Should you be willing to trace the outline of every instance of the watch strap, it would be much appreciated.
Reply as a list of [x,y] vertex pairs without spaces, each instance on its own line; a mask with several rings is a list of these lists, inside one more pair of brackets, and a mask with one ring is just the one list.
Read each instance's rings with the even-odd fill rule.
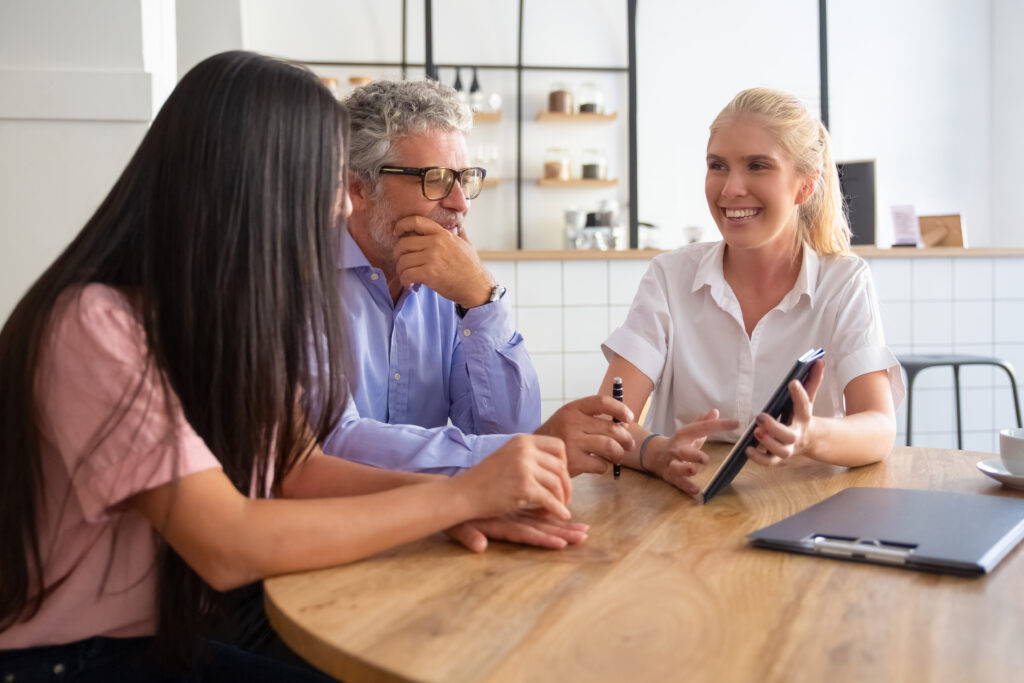
[[[505,287],[499,284],[495,284],[491,289],[487,301],[484,305],[500,300],[506,291]],[[469,309],[461,306],[460,304],[456,303],[455,308],[458,315],[461,319],[465,316]]]

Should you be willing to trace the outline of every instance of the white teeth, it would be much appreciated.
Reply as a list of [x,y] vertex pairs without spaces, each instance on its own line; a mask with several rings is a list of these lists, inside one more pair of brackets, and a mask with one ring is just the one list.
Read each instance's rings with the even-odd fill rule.
[[759,209],[725,209],[725,214],[727,218],[745,218],[754,216],[759,213]]

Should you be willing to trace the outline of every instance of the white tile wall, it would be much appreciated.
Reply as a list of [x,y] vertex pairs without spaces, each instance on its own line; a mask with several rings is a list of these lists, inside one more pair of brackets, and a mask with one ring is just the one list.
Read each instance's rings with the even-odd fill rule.
[[517,325],[525,340],[528,350],[532,352],[564,352],[562,331],[563,313],[561,307],[533,307],[519,306],[517,317]]
[[[1024,257],[921,258],[921,257],[869,259],[887,341],[896,354],[956,352],[1004,358],[1010,362],[1024,383]],[[545,419],[567,401],[593,393],[599,387],[607,366],[599,347],[609,332],[622,324],[642,276],[650,264],[646,261],[544,261],[490,262],[486,264],[499,282],[509,287],[518,322],[541,378],[542,410]],[[992,452],[998,450],[997,429],[1017,424],[1006,373],[990,367],[964,367],[961,371],[963,437],[965,449]],[[915,384],[914,445],[956,447],[952,372],[950,368],[933,368],[921,373]],[[906,403],[897,408],[899,431],[896,443],[905,443]]]
[[994,259],[994,276],[995,298],[1000,299],[1024,299],[1024,258],[1013,257]]
[[532,351],[531,356],[539,381],[542,400],[553,400],[560,401],[564,395],[563,380],[563,354],[559,352],[538,352]]
[[598,352],[574,353],[566,355],[564,376],[566,400],[570,400],[594,394],[598,389],[607,369],[607,364],[602,353]]
[[531,261],[517,263],[517,273],[516,280],[518,291],[518,304],[524,306],[561,306],[563,301],[562,262]]
[[599,349],[601,343],[607,338],[609,331],[608,327],[609,310],[608,306],[590,306],[570,307],[563,308],[564,340],[564,351],[569,352],[590,352]]
[[997,343],[1024,342],[1024,299],[1019,300],[995,300],[995,339]]
[[609,266],[609,302],[613,305],[631,305],[641,280],[649,266],[649,261],[610,261]]
[[[941,345],[948,348],[951,344],[953,339],[953,320],[949,301],[932,301],[915,301],[912,307],[912,341],[915,346],[920,345],[936,346]],[[936,348],[934,352],[939,353],[944,352]]]
[[954,301],[951,320],[956,322],[953,328],[953,340],[959,351],[961,344],[982,344],[989,342],[994,338],[993,305],[992,300]]
[[993,259],[985,258],[973,258],[967,259],[959,258],[953,260],[953,292],[955,300],[973,300],[992,301],[994,282]]
[[576,261],[574,262],[565,262],[563,266],[564,302],[565,306],[586,305],[597,305],[606,306],[609,302],[608,280],[609,276],[608,263],[599,261]]
[[918,301],[937,300],[943,301],[952,299],[952,260],[939,258],[919,258],[910,260],[912,276],[912,287],[913,299]]

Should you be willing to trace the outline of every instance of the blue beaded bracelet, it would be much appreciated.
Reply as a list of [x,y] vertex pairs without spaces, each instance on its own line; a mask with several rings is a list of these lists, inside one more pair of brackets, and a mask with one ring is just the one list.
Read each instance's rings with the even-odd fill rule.
[[642,442],[638,454],[638,460],[640,469],[646,472],[651,472],[645,466],[643,460],[644,452],[647,446],[649,441],[653,438],[659,436],[663,436],[659,433],[650,433]]

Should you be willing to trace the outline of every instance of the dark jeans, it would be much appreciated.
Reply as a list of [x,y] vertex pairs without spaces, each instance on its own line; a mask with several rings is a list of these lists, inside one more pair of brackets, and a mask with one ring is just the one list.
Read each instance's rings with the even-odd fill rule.
[[222,619],[212,628],[210,637],[202,639],[193,667],[187,672],[170,673],[160,669],[151,656],[151,638],[114,638],[96,637],[62,645],[0,651],[0,683],[20,683],[24,681],[73,681],[77,683],[149,683],[237,681],[267,682],[288,681],[319,683],[331,680],[312,669],[293,653],[275,634],[266,619],[262,606],[262,589],[259,583],[236,591],[233,596],[236,600],[229,619]]

